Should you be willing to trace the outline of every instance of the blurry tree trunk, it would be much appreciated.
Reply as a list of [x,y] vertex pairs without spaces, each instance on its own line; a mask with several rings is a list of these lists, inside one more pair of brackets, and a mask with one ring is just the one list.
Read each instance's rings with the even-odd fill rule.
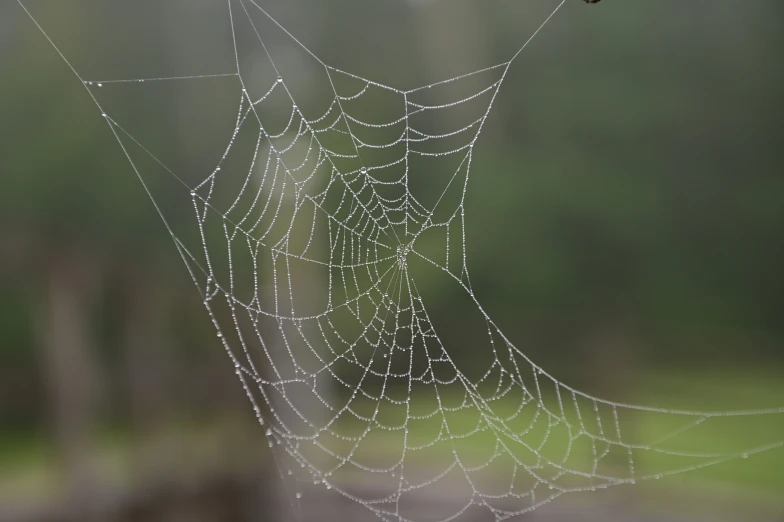
[[87,256],[71,251],[59,256],[52,256],[48,269],[43,320],[44,368],[49,391],[57,449],[61,462],[66,495],[81,511],[89,506],[88,502],[96,486],[96,471],[92,464],[95,449],[94,432],[96,421],[96,368],[90,352],[90,329],[89,310],[91,297],[95,290],[96,276],[95,263]]
[[418,41],[422,43],[420,55],[427,82],[433,82],[447,79],[454,76],[471,72],[480,64],[484,66],[494,65],[490,59],[491,55],[486,44],[487,40],[483,32],[485,26],[479,3],[473,0],[444,1],[424,0],[409,0],[415,6],[414,19]]
[[[582,369],[585,373],[584,382],[579,387],[602,400],[631,404],[638,403],[637,396],[641,375],[638,359],[640,354],[638,343],[628,317],[621,312],[603,321],[599,319],[596,324],[589,326],[581,344],[583,364]],[[635,443],[640,442],[634,422],[635,417],[629,417],[623,408],[618,412],[622,428],[621,438],[627,443]],[[620,469],[628,468],[625,454],[619,453],[613,456],[617,459],[614,463]],[[604,430],[614,433],[611,426],[603,425]],[[636,490],[627,494],[632,496],[636,494]],[[635,478],[629,474],[623,478]]]
[[[426,83],[430,84],[487,67],[495,64],[492,51],[487,44],[489,40],[484,32],[488,26],[482,12],[483,0],[408,0],[416,7],[413,14],[414,32],[420,45],[418,54]],[[434,104],[445,103],[440,97],[451,87],[458,93],[448,99],[455,100],[466,97],[466,92],[478,92],[488,87],[490,83],[487,76],[481,74],[462,79],[458,91],[457,84],[441,86],[437,91],[439,98],[430,101]],[[448,129],[462,128],[466,123],[457,111],[447,111],[439,116],[446,119],[441,123]],[[483,136],[492,136],[495,125],[483,129]]]
[[164,277],[148,275],[147,271],[128,268],[124,275],[126,304],[125,327],[125,357],[128,381],[128,394],[131,416],[138,444],[138,459],[133,460],[143,475],[149,472],[158,475],[171,465],[176,454],[167,437],[167,416],[173,411],[171,383],[176,376],[169,332],[172,304],[172,286],[166,283]]
[[[277,379],[288,380],[295,384],[281,386],[286,395],[285,399],[278,394],[271,394],[269,407],[274,409],[280,422],[290,427],[301,424],[300,414],[313,426],[324,426],[329,413],[325,408],[323,398],[319,398],[309,391],[301,380],[302,376],[290,373],[293,366],[289,349],[293,351],[309,349],[301,342],[295,342],[288,348],[281,334],[275,327],[259,332],[265,339],[271,360],[282,373],[278,378],[266,362],[259,345],[256,361],[260,363],[259,371],[271,382]],[[272,521],[287,520],[300,516],[296,493],[307,494],[301,490],[302,484],[296,483],[297,478],[311,480],[309,476],[295,474],[290,481],[285,469],[278,469],[278,464],[286,462],[290,465],[296,464],[284,456],[284,451],[276,445],[270,449],[280,459],[270,469],[266,483],[271,485],[268,509]],[[294,264],[285,268],[289,271],[287,279],[291,282],[289,307],[296,303],[298,313],[302,314],[303,309],[313,311],[318,307],[327,305],[327,274],[316,264],[300,265]],[[309,253],[317,259],[330,259],[328,238],[323,236],[308,237],[310,227],[299,227],[288,233],[291,244],[309,244]],[[276,291],[270,266],[263,266],[261,270],[262,278],[266,273],[266,279],[262,281],[259,298],[261,307],[266,310],[276,310]],[[319,393],[329,394],[336,393],[336,383],[332,380],[324,382],[330,376],[329,372],[320,372]],[[320,508],[325,514],[335,511],[334,495],[329,494],[320,503]],[[286,207],[293,207],[297,204],[291,192],[280,194]],[[313,343],[321,343],[320,333],[307,330]],[[308,144],[299,143],[300,157],[304,157]],[[298,414],[292,408],[289,401],[297,405]]]

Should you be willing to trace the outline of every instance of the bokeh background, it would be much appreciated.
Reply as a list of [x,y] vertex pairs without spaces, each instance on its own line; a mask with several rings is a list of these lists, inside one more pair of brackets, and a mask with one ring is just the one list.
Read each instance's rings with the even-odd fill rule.
[[[692,2],[607,0],[596,5],[570,0],[513,65],[477,148],[467,203],[468,264],[479,300],[508,337],[557,378],[599,396],[624,402],[710,410],[784,406],[784,220],[783,5],[774,0]],[[0,519],[27,522],[71,520],[132,521],[259,521],[288,519],[270,508],[282,494],[266,442],[168,233],[86,91],[15,1],[0,4],[0,395]],[[508,60],[556,5],[555,0],[273,0],[262,4],[324,61],[340,68],[402,89],[426,84]],[[208,1],[129,2],[26,0],[24,4],[85,79],[139,78],[232,72],[233,60],[225,3]],[[661,481],[564,498],[522,520],[783,520],[784,454],[779,450]],[[212,123],[229,118],[236,84],[219,80],[163,84],[145,92],[121,86],[105,102],[133,125],[181,172],[201,168],[218,136]],[[446,291],[433,305],[434,320],[456,325],[446,336],[457,357],[470,357],[472,332],[460,332],[461,314]],[[368,515],[317,496],[312,501],[313,520],[353,520]],[[179,227],[178,186],[152,180],[157,199]],[[272,54],[295,65],[301,50],[280,34],[270,37]],[[293,66],[289,81],[307,96],[308,77]],[[784,421],[775,415],[762,428],[784,440]],[[731,432],[714,434],[743,441],[743,424]]]

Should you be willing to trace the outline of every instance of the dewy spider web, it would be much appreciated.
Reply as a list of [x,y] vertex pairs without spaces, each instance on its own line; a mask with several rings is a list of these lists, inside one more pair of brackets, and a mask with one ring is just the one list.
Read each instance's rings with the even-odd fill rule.
[[[416,89],[400,90],[340,70],[320,60],[253,0],[227,0],[227,16],[231,27],[236,71],[228,74],[87,82],[71,67],[90,93],[162,217],[162,210],[142,177],[130,149],[140,150],[188,188],[201,244],[193,249],[164,221],[204,301],[205,306],[262,426],[284,480],[293,482],[292,504],[301,502],[304,481],[328,488],[366,507],[377,519],[392,521],[508,519],[530,511],[567,492],[591,490],[678,473],[783,446],[784,441],[764,442],[743,450],[693,448],[679,444],[679,436],[697,429],[720,433],[726,420],[783,414],[784,408],[733,412],[676,411],[623,404],[589,396],[555,379],[532,361],[506,337],[481,306],[472,288],[466,263],[465,200],[474,147],[512,62],[564,4],[562,0],[523,46],[505,63]],[[217,78],[237,79],[236,124],[220,159],[201,182],[191,186],[160,162],[150,150],[100,107],[95,88],[113,84]],[[484,332],[474,365],[457,363],[429,313],[420,275],[446,278],[472,306]],[[300,107],[265,43],[264,33],[255,17],[259,15],[315,60],[329,85],[327,109],[311,117]],[[250,30],[275,74],[260,80],[242,71],[238,34],[241,21]],[[454,503],[421,511],[419,499],[447,490]],[[361,108],[366,99],[398,112],[375,122]],[[669,430],[650,436],[638,428],[651,417],[666,417]],[[432,114],[449,122],[449,129],[433,130],[427,123]],[[437,173],[448,172],[434,196],[420,188],[438,181]],[[41,31],[67,64],[72,66],[40,26]]]

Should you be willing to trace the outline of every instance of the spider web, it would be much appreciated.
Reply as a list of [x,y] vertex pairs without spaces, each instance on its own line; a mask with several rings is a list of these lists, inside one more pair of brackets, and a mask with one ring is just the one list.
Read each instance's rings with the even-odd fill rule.
[[[784,413],[784,409],[725,412],[684,411],[631,405],[595,398],[556,380],[510,341],[482,307],[471,284],[466,258],[466,196],[474,148],[512,63],[564,4],[562,0],[510,60],[462,76],[404,91],[332,67],[309,50],[254,0],[228,0],[226,9],[233,42],[235,72],[196,76],[94,81],[82,80],[162,217],[164,212],[142,176],[139,152],[180,182],[189,198],[199,242],[193,247],[164,220],[261,425],[284,481],[293,485],[292,504],[300,505],[304,483],[329,489],[365,507],[371,515],[386,521],[504,520],[526,513],[568,492],[592,490],[675,474],[782,447],[784,441],[763,441],[748,449],[691,447],[683,434],[699,430],[721,434],[725,422]],[[101,107],[96,90],[117,83],[146,85],[176,80],[205,81],[217,78],[237,83],[236,121],[220,158],[198,183],[188,183]],[[326,88],[325,108],[315,113],[297,105],[293,86],[280,71],[264,39],[270,27],[282,32],[316,64]],[[435,325],[427,295],[431,281],[439,279],[474,310],[473,322]],[[482,329],[470,365],[458,361],[444,340],[443,329],[462,329],[469,323]],[[266,74],[249,71],[240,58],[250,41],[266,60]],[[446,493],[455,502],[422,510],[422,500]],[[656,417],[666,418],[667,431],[651,433],[639,427]]]

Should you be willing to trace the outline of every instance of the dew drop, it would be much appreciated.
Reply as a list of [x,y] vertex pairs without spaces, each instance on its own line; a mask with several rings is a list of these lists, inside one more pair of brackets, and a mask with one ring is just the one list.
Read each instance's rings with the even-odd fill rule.
[[367,172],[367,168],[363,166],[360,170],[362,174],[366,174]]
[[216,334],[218,338],[222,338],[223,336],[224,335],[220,332],[219,332]]
[[277,79],[278,84],[279,83],[282,83],[283,82],[283,78],[279,76]]
[[302,493],[298,492],[296,494],[296,498],[299,499],[303,498],[302,497]]
[[102,87],[102,83],[97,83],[98,88],[99,87]]
[[740,456],[744,459],[748,458],[749,455],[746,453],[744,453]]
[[272,435],[272,431],[271,429],[267,429],[265,433],[267,437]]

